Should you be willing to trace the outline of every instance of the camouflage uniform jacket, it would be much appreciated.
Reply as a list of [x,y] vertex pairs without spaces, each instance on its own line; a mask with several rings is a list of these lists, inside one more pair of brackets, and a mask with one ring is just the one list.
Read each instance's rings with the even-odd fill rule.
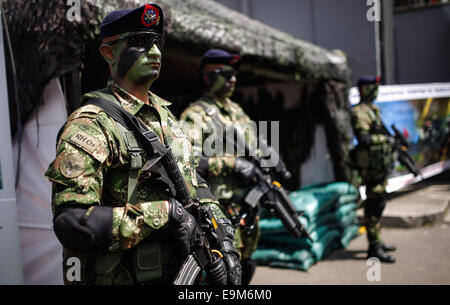
[[372,103],[360,103],[352,108],[352,123],[355,134],[358,139],[365,135],[370,135],[372,144],[381,144],[387,142],[387,138],[385,134],[381,132],[382,124],[379,108]]
[[[148,175],[139,175],[137,179],[136,200],[135,204],[127,203],[128,183],[131,156],[127,148],[137,139],[111,118],[99,107],[92,105],[85,105],[72,113],[58,134],[55,159],[46,172],[46,176],[53,182],[52,199],[53,213],[60,207],[69,205],[90,207],[96,205],[113,207],[113,217],[112,240],[107,255],[96,257],[97,263],[103,259],[112,266],[119,263],[122,254],[145,239],[160,238],[167,238],[168,214],[165,207],[165,202],[170,196],[166,189],[153,183]],[[192,196],[196,198],[196,188],[207,187],[207,184],[198,184],[195,171],[195,162],[190,141],[177,125],[176,119],[167,108],[170,103],[149,92],[150,106],[144,103],[127,92],[112,80],[107,88],[83,95],[82,104],[92,98],[103,98],[115,103],[142,120],[148,128],[156,134],[161,142],[171,147],[183,176]],[[213,212],[217,219],[225,217],[218,206],[218,202],[212,199],[202,199],[202,203],[210,205]],[[64,259],[76,255],[86,264],[86,258],[81,254],[75,254],[64,248]],[[147,157],[144,153],[141,165],[145,163]],[[117,258],[111,260],[111,256]]]
[[[207,178],[214,196],[220,201],[221,207],[225,214],[231,219],[239,212],[242,206],[233,196],[244,198],[252,186],[243,186],[241,180],[233,171],[234,164],[237,157],[235,152],[227,153],[225,143],[223,152],[212,156],[205,153],[205,144],[212,135],[216,127],[215,123],[212,116],[205,112],[205,108],[209,111],[213,110],[222,123],[226,125],[232,124],[236,129],[249,147],[256,147],[257,143],[257,136],[256,129],[248,128],[253,125],[251,119],[246,115],[241,107],[227,98],[222,102],[205,94],[204,96],[187,107],[180,116],[183,131],[191,138],[194,150],[194,154],[197,160],[204,154],[209,157],[208,161],[209,173]],[[239,226],[235,227],[236,231],[235,238],[235,246],[240,249],[243,258],[249,257],[256,248],[260,233],[258,225],[258,218],[255,219],[255,229],[250,237],[242,234]],[[230,204],[233,204],[235,210],[231,210]],[[199,105],[201,102],[206,108]]]
[[224,143],[223,150],[214,155],[208,154],[205,142],[213,133],[217,126],[214,121],[212,116],[206,113],[205,108],[198,104],[201,103],[209,109],[215,112],[223,125],[227,126],[233,125],[240,135],[246,141],[247,145],[255,147],[257,139],[255,130],[249,128],[252,122],[239,105],[233,102],[228,98],[223,102],[206,95],[190,105],[183,112],[180,117],[183,131],[191,138],[195,157],[198,160],[202,154],[209,157],[208,162],[209,171],[208,180],[211,186],[214,196],[219,199],[231,199],[235,193],[240,195],[244,194],[248,191],[248,187],[243,187],[241,182],[233,172],[233,168],[237,157],[234,150],[227,151]]
[[[392,149],[388,141],[387,135],[382,131],[382,121],[378,107],[372,103],[362,102],[352,108],[352,124],[355,135],[360,143],[363,136],[370,137],[370,142],[369,147],[363,147],[359,146],[357,150],[357,154],[360,154],[359,159],[367,159],[367,164],[372,164],[376,162],[386,164],[386,166],[380,166],[381,169],[375,170],[371,168],[360,168],[363,184],[379,184],[381,185],[375,188],[381,193],[385,192],[385,186],[388,173],[388,165],[392,159]],[[373,153],[375,147],[381,147],[378,154]],[[373,160],[378,159],[377,162]],[[367,155],[362,154],[367,153]]]

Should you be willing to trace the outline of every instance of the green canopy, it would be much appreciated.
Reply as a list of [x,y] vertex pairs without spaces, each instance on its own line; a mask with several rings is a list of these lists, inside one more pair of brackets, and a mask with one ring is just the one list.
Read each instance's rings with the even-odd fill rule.
[[[246,64],[251,64],[255,71],[259,69],[266,69],[268,73],[288,75],[289,79],[296,81],[307,79],[333,79],[348,83],[350,71],[344,56],[298,39],[239,13],[211,0],[158,0],[157,2],[165,9],[167,40],[179,49],[190,50],[197,50],[197,54],[187,54],[198,56],[207,49],[213,47],[221,48],[240,53],[245,59]],[[35,108],[42,103],[41,96],[45,85],[52,79],[83,65],[86,54],[86,43],[97,40],[101,20],[111,11],[122,8],[134,8],[146,2],[141,0],[80,0],[80,21],[72,21],[66,16],[73,5],[65,1],[12,0],[3,0],[3,7],[5,11],[17,71],[18,91],[21,106],[19,110],[23,124]],[[7,62],[11,61],[9,52],[7,52]],[[9,73],[11,77],[11,66],[8,65]],[[11,91],[12,81],[8,82]]]

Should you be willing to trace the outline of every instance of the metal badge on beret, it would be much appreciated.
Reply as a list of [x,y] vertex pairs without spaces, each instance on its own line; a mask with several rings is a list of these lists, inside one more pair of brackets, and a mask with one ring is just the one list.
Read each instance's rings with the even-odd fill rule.
[[59,168],[62,175],[67,178],[75,178],[79,176],[84,173],[85,169],[85,162],[83,158],[79,155],[74,153],[72,153],[63,157],[63,159],[61,160]]
[[145,26],[149,27],[155,24],[158,25],[160,18],[159,10],[155,7],[151,5],[147,4],[145,5],[145,9],[141,17],[142,24]]

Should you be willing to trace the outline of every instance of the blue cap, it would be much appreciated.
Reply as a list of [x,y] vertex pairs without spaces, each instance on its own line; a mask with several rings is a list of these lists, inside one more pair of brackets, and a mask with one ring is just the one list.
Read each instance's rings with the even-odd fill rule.
[[379,76],[367,75],[363,75],[358,79],[357,86],[359,87],[363,85],[370,84],[378,84],[380,83],[381,77]]
[[242,59],[238,54],[232,54],[224,50],[218,49],[209,49],[203,56],[201,62],[201,67],[202,67],[207,64],[220,64],[229,65],[233,67],[234,69],[238,70],[240,66]]
[[129,32],[147,32],[156,33],[162,35],[164,34],[164,19],[163,12],[160,6],[152,3],[149,3],[135,9],[126,9],[113,11],[105,17],[100,27],[100,41],[107,37]]

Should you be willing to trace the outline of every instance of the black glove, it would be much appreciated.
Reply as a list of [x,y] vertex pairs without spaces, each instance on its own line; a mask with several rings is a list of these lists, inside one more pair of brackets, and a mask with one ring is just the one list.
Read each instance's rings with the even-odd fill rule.
[[267,149],[266,153],[268,153],[268,154],[264,159],[272,160],[269,162],[275,162],[277,163],[273,165],[271,163],[269,166],[270,168],[271,166],[273,171],[276,175],[277,180],[278,178],[285,181],[289,180],[292,176],[292,175],[287,169],[285,164],[278,153],[275,149],[269,146]]
[[247,183],[251,182],[254,176],[255,172],[255,166],[250,162],[245,159],[241,158],[236,158],[235,165],[233,169],[234,172],[239,175],[242,180],[246,183]]
[[188,212],[184,208],[181,203],[171,197],[169,200],[169,230],[174,238],[179,241],[180,251],[180,256],[182,257],[187,255],[191,252],[192,248],[195,243],[197,230],[195,218]]
[[364,147],[367,147],[371,145],[372,143],[372,138],[370,134],[363,134],[365,135],[361,135],[358,139],[359,144]]
[[222,227],[225,232],[224,242],[223,256],[223,260],[226,266],[227,270],[227,285],[241,285],[242,272],[242,268],[239,259],[239,254],[237,250],[233,245],[234,235],[234,230],[231,223],[228,219],[221,219]]
[[242,268],[239,259],[239,254],[233,244],[232,240],[224,240],[224,248],[223,259],[227,269],[227,283],[230,285],[241,285],[242,272]]

